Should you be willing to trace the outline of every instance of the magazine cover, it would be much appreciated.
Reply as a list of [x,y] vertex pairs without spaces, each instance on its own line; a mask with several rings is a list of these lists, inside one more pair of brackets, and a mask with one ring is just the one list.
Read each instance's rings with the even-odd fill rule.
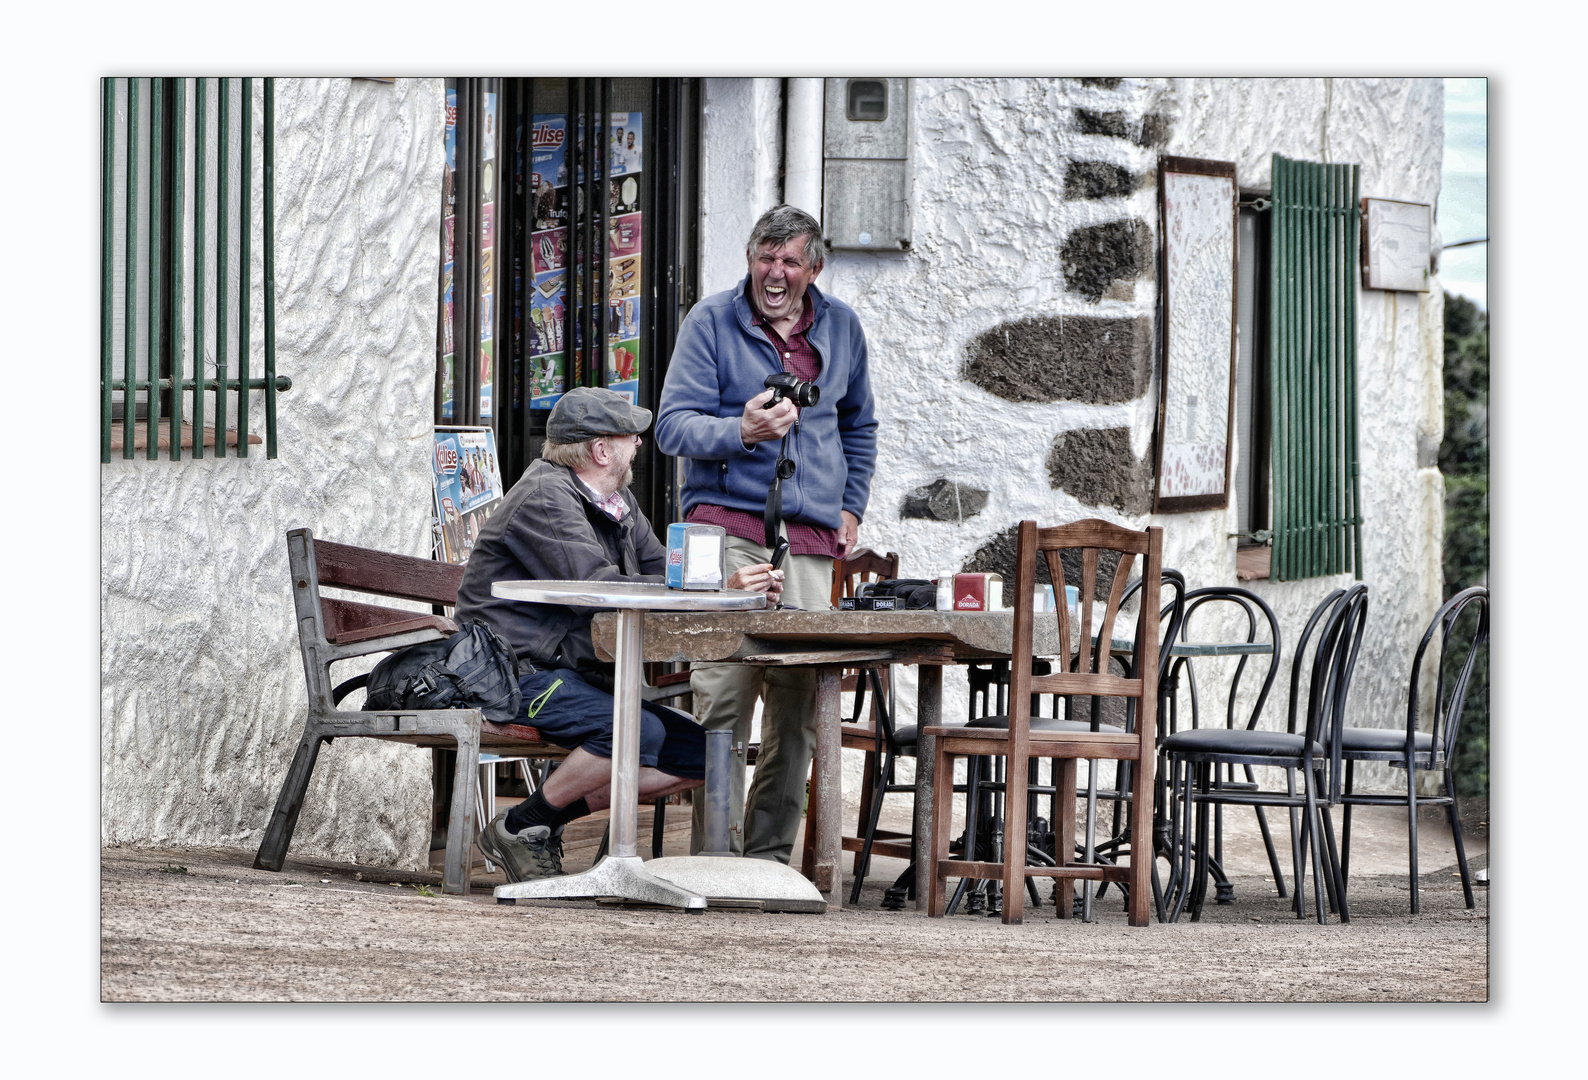
[[503,490],[493,430],[483,428],[439,428],[434,432],[433,475],[435,549],[440,559],[453,564],[465,564],[481,528],[499,503]]

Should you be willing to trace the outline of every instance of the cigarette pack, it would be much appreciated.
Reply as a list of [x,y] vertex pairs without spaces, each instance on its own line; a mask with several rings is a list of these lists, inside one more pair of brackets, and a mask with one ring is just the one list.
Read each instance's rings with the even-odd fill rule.
[[893,611],[899,609],[899,602],[897,597],[891,596],[864,596],[860,597],[840,597],[839,609],[847,611],[851,610],[870,611]]
[[1002,609],[1002,576],[995,573],[961,573],[954,575],[953,599],[953,609],[959,611],[983,611]]

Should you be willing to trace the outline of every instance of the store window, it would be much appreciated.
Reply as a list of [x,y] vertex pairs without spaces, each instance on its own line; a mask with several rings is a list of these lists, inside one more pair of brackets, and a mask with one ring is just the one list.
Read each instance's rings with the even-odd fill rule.
[[[606,386],[655,411],[678,324],[694,297],[698,88],[696,80],[621,78],[449,79],[435,412],[438,425],[492,427],[507,487],[540,453],[547,415],[563,393],[576,386]],[[672,519],[672,467],[648,439],[635,465],[634,490],[651,521],[663,530]]]
[[492,421],[495,411],[498,326],[497,213],[500,178],[500,79],[447,79],[446,84],[446,161],[443,177],[438,358],[435,420],[442,425],[474,425]]

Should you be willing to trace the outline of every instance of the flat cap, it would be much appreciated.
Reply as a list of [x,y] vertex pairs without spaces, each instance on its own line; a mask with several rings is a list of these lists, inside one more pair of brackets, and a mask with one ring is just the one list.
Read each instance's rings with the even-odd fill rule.
[[555,443],[576,443],[606,435],[643,433],[650,425],[652,417],[650,410],[630,404],[627,395],[603,388],[577,387],[562,396],[553,408],[547,420],[546,438]]

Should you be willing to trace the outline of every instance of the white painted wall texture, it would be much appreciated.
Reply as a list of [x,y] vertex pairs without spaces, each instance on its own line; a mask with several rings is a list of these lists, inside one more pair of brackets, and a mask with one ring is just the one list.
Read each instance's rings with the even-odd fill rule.
[[[301,731],[305,710],[303,673],[293,621],[284,533],[305,525],[321,538],[415,554],[427,553],[444,115],[442,80],[365,81],[277,79],[276,124],[277,370],[293,378],[293,390],[279,397],[279,458],[267,461],[260,445],[245,460],[115,461],[102,468],[102,840],[106,842],[256,848]],[[417,869],[427,861],[431,791],[429,751],[351,739],[324,749],[293,842],[293,853]],[[263,296],[255,287],[252,334],[258,371]],[[262,279],[260,216],[255,213],[254,281]],[[262,394],[251,405],[254,429],[263,432]]]
[[699,287],[703,296],[732,287],[746,272],[744,247],[756,218],[780,200],[779,172],[783,153],[779,139],[780,79],[705,79],[702,130],[701,267]]
[[[1082,502],[1049,484],[1045,462],[1056,435],[1076,429],[1126,427],[1138,457],[1151,451],[1158,387],[1125,404],[1011,403],[960,377],[967,342],[994,326],[1024,317],[1155,317],[1156,287],[1152,270],[1093,301],[1066,289],[1060,250],[1074,229],[1137,218],[1158,235],[1156,168],[1159,153],[1235,161],[1242,188],[1267,188],[1271,153],[1313,161],[1360,163],[1363,194],[1432,203],[1438,194],[1443,136],[1440,80],[1294,79],[1123,80],[1111,87],[1064,79],[913,79],[910,85],[913,252],[831,253],[819,285],[857,308],[867,332],[881,434],[876,476],[860,538],[864,546],[900,553],[906,576],[933,576],[940,568],[959,567],[985,542],[1026,517],[1051,524],[1095,515],[1137,529],[1153,523],[1165,528],[1165,565],[1181,569],[1191,586],[1235,583],[1236,510],[1137,516]],[[1437,280],[1428,295],[1360,292],[1358,306],[1358,385],[1364,561],[1372,608],[1352,696],[1352,722],[1388,726],[1402,714],[1410,654],[1441,596],[1442,483],[1435,466],[1418,466],[1418,436],[1437,438],[1442,430],[1442,303]],[[702,280],[703,292],[728,287],[741,273],[748,225],[773,199],[760,189],[713,182],[703,192],[706,264],[736,269]],[[901,518],[901,505],[910,490],[944,476],[992,492],[986,510],[960,523]],[[1319,598],[1354,579],[1344,576],[1252,586],[1276,608],[1290,644]],[[1065,169],[1072,159],[1117,164],[1139,179],[1129,193],[1087,200],[1064,198]],[[776,167],[775,154],[743,119],[735,130],[707,127],[707,154],[755,154],[758,174]],[[1168,119],[1168,143],[1084,132],[1076,110],[1113,114],[1133,134],[1150,113]],[[964,676],[945,678],[946,716],[965,715]],[[913,712],[914,672],[900,669],[901,713]],[[1265,710],[1266,726],[1284,725],[1283,695]],[[846,787],[858,791],[857,761],[849,763]]]

